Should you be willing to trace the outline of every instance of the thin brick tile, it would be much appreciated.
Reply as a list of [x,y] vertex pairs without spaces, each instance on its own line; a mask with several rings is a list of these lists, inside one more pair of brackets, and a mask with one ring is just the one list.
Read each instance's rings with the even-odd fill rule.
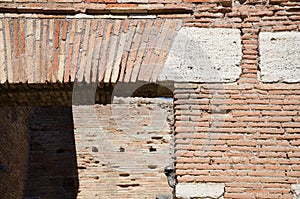
[[65,20],[63,21],[62,30],[61,38],[64,42],[65,41],[67,37],[68,29],[69,24],[67,20]]
[[0,83],[4,83],[7,79],[5,67],[6,60],[5,59],[5,47],[4,32],[2,28],[3,28],[3,23],[1,18],[0,21]]
[[14,37],[14,58],[13,62],[14,66],[14,82],[17,83],[19,79],[19,61],[20,63],[19,54],[19,23],[18,19],[14,19],[13,22],[13,26],[14,32],[13,30]]
[[59,59],[59,51],[58,51],[60,44],[59,45],[60,38],[59,40],[60,36],[60,19],[56,19],[55,21],[54,36],[55,34],[54,39],[54,50],[53,48],[54,52],[53,65],[53,71],[52,78],[53,82],[56,82],[57,78],[58,65]]
[[47,40],[48,34],[48,25],[49,21],[48,19],[44,19],[43,21],[42,19],[42,34],[41,39],[42,37],[41,54],[41,62],[42,60],[41,67],[41,83],[45,83],[47,79],[47,59],[48,61],[47,52],[47,44],[48,44]]
[[116,20],[114,24],[113,31],[113,33],[110,38],[110,46],[108,54],[108,60],[106,66],[107,66],[106,69],[105,73],[104,82],[110,82],[112,70],[114,70],[111,68],[113,68],[115,60],[115,57],[117,45],[119,42],[119,38],[118,36],[120,28],[121,22],[121,20]]
[[126,64],[128,56],[128,53],[130,49],[128,46],[131,42],[130,43],[127,41],[131,39],[130,34],[131,30],[129,29],[130,25],[133,22],[127,19],[125,19],[124,24],[122,31],[124,34],[125,32],[127,36],[126,37],[126,42],[124,48],[124,52],[123,50],[122,57],[120,67],[121,67],[120,72],[119,78],[122,82],[124,76]]
[[50,82],[52,82],[53,67],[54,51],[54,33],[55,21],[54,19],[50,19],[49,22],[49,27],[48,42],[48,50],[47,54],[48,54],[47,73],[47,80]]
[[158,19],[155,21],[155,25],[151,28],[153,28],[151,35],[149,39],[149,43],[147,47],[147,52],[143,59],[141,66],[140,72],[138,78],[138,80],[143,81],[145,80],[147,75],[149,64],[150,59],[156,45],[157,36],[158,38],[159,36],[160,30],[163,25],[163,21],[162,19]]
[[5,39],[6,49],[7,65],[8,81],[9,82],[14,82],[13,79],[13,72],[12,57],[11,40],[11,35],[10,35],[12,31],[11,32],[10,21],[9,19],[5,19]]
[[25,50],[25,24],[24,19],[22,19],[19,21],[20,25],[20,57],[20,66],[19,82],[21,82],[25,83],[26,81],[26,73]]
[[41,83],[41,50],[41,29],[42,29],[41,25],[41,21],[42,20],[39,19],[35,20],[36,24],[35,22],[36,27],[35,34],[35,77],[34,81],[37,83]]
[[92,62],[94,52],[95,44],[96,36],[97,38],[98,21],[97,19],[93,19],[92,24],[91,34],[88,44],[89,42],[89,48],[87,54],[87,61],[85,69],[85,81],[88,83],[90,83],[91,78]]
[[128,30],[131,22],[129,19],[125,19],[124,22],[123,29],[122,27],[122,32],[127,33]]
[[122,20],[116,20],[114,25],[113,34],[117,36],[119,35],[121,26],[122,24]]
[[147,20],[146,28],[143,34],[142,41],[142,42],[139,48],[138,52],[137,57],[134,63],[134,66],[131,77],[131,82],[136,82],[137,80],[138,75],[140,70],[142,61],[145,53],[147,49],[147,46],[151,30],[153,30],[152,28],[153,24],[153,20]]
[[55,82],[57,82],[57,73],[59,62],[59,52],[58,50],[54,50],[53,57],[53,67],[52,80],[53,84]]
[[168,32],[167,37],[166,37],[164,42],[163,43],[162,52],[160,52],[160,54],[157,63],[156,61],[156,66],[153,72],[152,77],[152,81],[155,82],[156,82],[158,78],[164,64],[168,54],[171,47],[172,42],[176,29],[178,29],[178,26],[181,26],[181,23],[177,20],[173,20],[169,31]]
[[129,57],[126,69],[126,74],[124,80],[124,82],[129,82],[130,80],[131,75],[133,68],[136,57],[139,50],[139,48],[142,38],[142,34],[144,30],[145,24],[145,20],[141,20],[138,25],[136,32],[134,36],[132,47],[130,51]]
[[71,27],[70,33],[67,35],[69,35],[68,46],[67,60],[66,61],[64,73],[64,82],[69,82],[69,80],[71,72],[71,64],[73,52],[74,40],[76,28],[76,21],[74,18],[71,23],[72,24]]
[[57,74],[57,80],[61,82],[65,81],[64,80],[64,76],[65,62],[66,51],[67,45],[66,39],[67,37],[68,23],[69,25],[68,21],[63,21],[62,24],[62,30],[60,42],[59,57],[59,62]]
[[[120,38],[118,43],[117,50],[116,54],[115,61],[113,68],[113,70],[111,78],[111,82],[116,83],[119,77],[120,68],[121,66],[121,62],[125,45],[126,41],[127,34],[127,30],[125,28],[126,32],[122,31],[121,31],[119,36]],[[129,20],[124,20],[122,30],[124,30],[124,26],[129,26],[124,23],[127,21]]]
[[77,72],[78,65],[79,51],[81,39],[82,36],[81,31],[83,31],[82,26],[83,28],[83,20],[79,20],[81,19],[77,20],[76,32],[75,41],[73,49],[73,55],[71,67],[71,81],[73,82],[75,81],[75,77]]
[[[120,81],[123,81],[123,79],[126,74],[127,61],[133,40],[137,25],[138,21],[139,20],[132,20],[129,28],[129,32],[127,34],[127,41],[125,46],[125,50],[122,59],[121,66],[122,66],[121,70],[120,77],[119,76]],[[123,29],[124,31],[124,28]]]
[[78,71],[76,75],[76,77],[78,80],[78,82],[82,82],[83,80],[84,73],[86,65],[87,57],[87,51],[89,42],[90,34],[91,24],[91,20],[86,20],[85,28],[84,37],[82,45],[81,57],[80,58],[80,63]]
[[110,37],[112,31],[113,23],[110,21],[106,27],[106,30],[104,39],[103,48],[101,49],[100,62],[99,79],[100,82],[103,81],[106,68],[108,52]]
[[33,51],[34,43],[33,39],[34,35],[33,24],[33,19],[27,19],[26,22],[26,44],[25,42],[26,48],[25,54],[26,60],[26,65],[27,69],[26,71],[28,83],[33,83],[34,81],[33,58]]
[[60,30],[60,19],[56,19],[55,21],[55,25],[54,34],[55,35],[54,48],[57,49],[59,48],[59,44]]
[[100,50],[102,49],[104,29],[105,27],[106,21],[105,19],[101,19],[101,21],[97,23],[100,23],[99,30],[97,34],[97,37],[95,43],[96,48],[94,53],[94,57],[92,61],[92,81],[94,84],[97,80],[98,76],[98,72],[100,56]]
[[150,62],[150,66],[148,71],[148,75],[146,77],[145,81],[147,81],[147,82],[151,80],[153,73],[154,72],[156,67],[160,67],[159,64],[158,62],[157,64],[157,60],[160,55],[161,52],[164,47],[164,41],[168,33],[170,26],[171,20],[167,19],[166,20],[162,29],[162,31],[160,35],[156,46],[154,52],[151,57]]

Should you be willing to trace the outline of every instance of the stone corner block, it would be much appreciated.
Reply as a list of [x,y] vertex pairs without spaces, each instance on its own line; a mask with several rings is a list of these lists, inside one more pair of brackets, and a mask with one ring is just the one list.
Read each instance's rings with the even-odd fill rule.
[[260,81],[266,83],[284,82],[285,83],[295,83],[300,82],[300,32],[261,32],[259,35],[259,42],[260,64]]
[[159,81],[164,81],[168,80],[178,82],[236,82],[241,74],[241,69],[240,64],[242,57],[241,32],[237,29],[215,28],[182,27],[178,32],[173,42],[165,63],[159,76]]
[[189,183],[178,183],[176,187],[176,197],[178,198],[185,199],[198,198],[196,197],[202,198],[206,198],[219,199],[223,198],[223,196],[225,189],[225,184],[223,183],[199,183],[195,184]]
[[291,186],[291,190],[294,195],[294,197],[292,198],[296,199],[300,199],[300,184],[292,184]]

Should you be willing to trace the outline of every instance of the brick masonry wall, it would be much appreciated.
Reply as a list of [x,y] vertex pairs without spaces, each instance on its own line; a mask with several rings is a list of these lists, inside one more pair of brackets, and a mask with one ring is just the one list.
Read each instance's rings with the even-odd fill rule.
[[0,141],[0,188],[1,198],[10,198],[19,199],[24,198],[25,181],[27,176],[27,170],[28,164],[27,164],[29,153],[29,131],[28,118],[30,118],[30,108],[22,107],[1,107],[0,112],[0,132],[1,136]]
[[[16,82],[43,83],[47,81],[54,82],[65,82],[74,81],[77,70],[80,81],[98,81],[113,82],[119,79],[129,82],[134,82],[138,80],[155,81],[161,69],[150,70],[148,77],[144,77],[145,70],[141,70],[141,75],[138,75],[140,65],[135,63],[139,63],[141,56],[137,55],[137,49],[145,49],[139,34],[154,31],[157,37],[166,38],[163,52],[156,52],[162,55],[162,63],[167,53],[170,42],[173,38],[172,33],[165,37],[165,32],[159,30],[161,21],[173,24],[169,31],[176,32],[176,25],[181,24],[185,27],[214,28],[233,28],[241,30],[243,54],[243,59],[240,65],[242,73],[239,83],[255,83],[257,79],[257,67],[259,58],[258,45],[258,37],[260,32],[270,32],[299,31],[300,16],[299,11],[300,2],[296,0],[271,0],[267,1],[263,0],[234,1],[222,0],[192,0],[180,2],[155,2],[149,3],[145,2],[113,3],[106,2],[88,3],[76,2],[70,3],[64,2],[57,3],[53,2],[29,3],[8,2],[0,4],[3,14],[0,14],[0,69],[0,79],[2,83],[6,81],[12,83]],[[138,42],[133,45],[133,38],[127,41],[126,46],[133,46],[130,50],[124,48],[124,54],[120,54],[125,65],[120,72],[112,68],[120,65],[111,66],[107,64],[106,69],[100,72],[106,74],[92,75],[96,67],[94,63],[99,61],[92,53],[101,54],[101,62],[105,63],[112,59],[110,51],[114,49],[114,43],[110,43],[112,47],[103,53],[99,52],[92,46],[87,43],[94,40],[99,45],[103,45],[106,50],[108,40],[121,39],[122,32],[129,34],[129,38],[134,35],[128,33],[134,30],[138,29],[136,38]],[[143,60],[153,66],[159,60]],[[151,47],[161,49],[160,42]],[[85,58],[88,64],[83,61],[79,62],[80,58]],[[18,70],[15,66],[19,66],[20,74],[16,74]],[[152,27],[149,23],[154,23],[157,27]],[[107,38],[103,44],[101,42],[103,38]],[[92,30],[98,34],[90,34]],[[33,26],[37,32],[33,33]],[[125,24],[132,23],[130,27]],[[150,27],[144,27],[146,23]],[[21,39],[17,40],[19,34]],[[112,22],[108,18],[113,18]],[[119,32],[121,26],[123,30]],[[128,51],[133,53],[128,55]]]
[[[73,119],[72,116],[72,108],[67,106],[49,106],[43,107],[34,108],[30,122],[30,153],[29,158],[27,157],[29,167],[27,172],[23,171],[28,174],[26,182],[25,197],[32,198],[56,198],[60,199],[67,198],[76,198],[78,190],[78,180],[76,154],[75,147]],[[6,197],[10,199],[14,197]]]
[[190,84],[177,84],[174,96],[175,115],[176,171],[178,183],[225,183],[225,189],[224,198],[293,198],[291,191],[291,184],[298,184],[300,175],[299,148],[300,144],[299,140],[300,114],[299,110],[300,84],[263,84],[243,86],[239,85],[212,85]]
[[77,158],[79,181],[79,189],[78,198],[129,198],[133,199],[148,198],[171,198],[172,194],[172,189],[168,186],[167,178],[164,173],[164,167],[168,166],[173,164],[172,126],[173,120],[173,114],[172,103],[164,100],[142,99],[131,98],[127,99],[123,98],[116,101],[112,104],[105,105],[79,106],[73,106],[73,110],[75,133]]
[[[224,198],[292,198],[291,184],[299,184],[298,156],[299,140],[297,136],[299,129],[299,81],[285,85],[281,79],[273,84],[261,84],[260,79],[260,56],[259,36],[261,32],[300,32],[299,0],[203,0],[153,0],[63,1],[5,0],[0,3],[1,10],[0,19],[0,77],[1,83],[33,82],[40,83],[60,81],[64,82],[73,81],[75,77],[69,75],[70,65],[59,64],[59,60],[74,56],[74,63],[80,63],[84,72],[87,64],[78,62],[90,46],[88,44],[91,33],[82,28],[74,29],[75,25],[83,23],[92,29],[91,24],[96,21],[105,24],[104,29],[112,30],[114,19],[133,21],[137,18],[140,24],[147,23],[152,20],[156,22],[161,20],[170,23],[175,19],[181,21],[183,27],[215,28],[239,29],[241,31],[242,59],[239,65],[242,69],[242,73],[235,84],[211,84],[207,85],[195,84],[179,84],[175,90],[176,171],[178,183],[189,183],[189,184],[214,182],[225,185]],[[95,175],[89,176],[87,167],[92,171],[102,161],[96,159],[92,148],[78,148],[79,152],[91,159],[83,161],[83,156],[78,159],[81,165],[79,172],[81,186],[79,196],[83,198],[88,191],[96,197],[99,189],[105,194],[104,187],[96,187],[103,179],[94,179]],[[141,186],[118,186],[114,179],[121,174],[118,180],[129,179],[128,173],[122,174],[117,171],[113,176],[107,177],[117,189],[128,189],[126,193],[131,194],[134,189],[140,191]],[[42,67],[39,76],[26,75],[27,66],[32,72],[34,67],[27,63],[38,63],[49,60],[49,73]],[[53,52],[53,57],[36,61],[23,54],[40,53],[46,58],[46,52]],[[128,77],[136,76],[136,70],[125,67],[120,75],[126,72]],[[131,64],[136,62],[136,53],[128,57],[126,52],[123,58]],[[83,112],[74,119],[81,118],[84,129],[88,128],[83,117],[87,107],[81,107]],[[21,62],[22,73],[18,74],[12,67]],[[76,50],[73,49],[72,32],[77,36]],[[25,51],[27,42],[36,44],[34,48],[27,46],[30,51]],[[64,46],[72,47],[71,52],[76,52],[69,56]],[[29,42],[14,40],[19,34]],[[132,45],[133,38],[127,45],[134,46],[134,53],[140,44]],[[101,26],[98,26],[99,37],[103,37]],[[110,31],[107,31],[107,41],[111,38]],[[154,76],[158,75],[160,69],[155,69]],[[136,25],[132,25],[129,29],[135,31]],[[40,42],[47,44],[41,50]],[[55,80],[57,70],[60,78]],[[35,35],[32,30],[32,26],[37,30]],[[161,169],[159,176],[163,179]],[[81,74],[89,77],[89,73]],[[299,77],[299,72],[293,74]],[[106,76],[109,82],[111,77]],[[148,80],[153,77],[149,75]],[[46,24],[43,28],[41,24]],[[80,132],[80,128],[75,131]]]

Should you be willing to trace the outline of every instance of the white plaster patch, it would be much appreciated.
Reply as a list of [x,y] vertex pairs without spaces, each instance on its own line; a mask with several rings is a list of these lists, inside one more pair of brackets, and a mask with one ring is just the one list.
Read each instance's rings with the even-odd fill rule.
[[223,198],[223,196],[225,189],[225,184],[223,183],[201,183],[195,184],[185,183],[181,183],[176,185],[176,197],[181,198],[188,199],[196,197],[203,198],[208,198],[219,199]]
[[276,32],[278,33],[261,32],[259,36],[260,64],[260,70],[261,68],[260,77],[261,82],[282,82],[293,83],[300,82],[300,32]]
[[241,73],[240,63],[242,58],[241,35],[239,29],[211,28],[183,27],[179,31],[173,43],[166,61],[159,77],[158,81],[170,80],[178,82],[233,82],[237,80]]
[[296,199],[300,199],[300,184],[294,184],[292,185],[291,186],[291,190],[294,194],[294,197],[292,198]]

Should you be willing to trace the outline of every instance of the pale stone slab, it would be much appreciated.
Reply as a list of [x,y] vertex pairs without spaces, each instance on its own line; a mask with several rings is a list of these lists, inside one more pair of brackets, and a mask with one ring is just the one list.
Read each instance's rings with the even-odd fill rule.
[[291,191],[293,192],[294,196],[293,198],[296,199],[300,199],[300,184],[294,184],[292,185],[291,186]]
[[259,36],[260,63],[260,80],[267,83],[270,82],[284,82],[291,83],[300,82],[300,32],[280,32],[274,33],[266,32],[262,32]]
[[218,199],[223,198],[223,196],[225,189],[225,184],[223,183],[199,183],[195,184],[187,183],[180,183],[176,185],[176,197],[185,199],[196,198],[194,197],[205,198],[209,198]]
[[241,73],[241,69],[240,64],[242,57],[241,34],[239,29],[212,28],[182,27],[179,31],[173,43],[168,56],[159,77],[159,81],[169,80],[179,82],[235,82],[239,77]]

